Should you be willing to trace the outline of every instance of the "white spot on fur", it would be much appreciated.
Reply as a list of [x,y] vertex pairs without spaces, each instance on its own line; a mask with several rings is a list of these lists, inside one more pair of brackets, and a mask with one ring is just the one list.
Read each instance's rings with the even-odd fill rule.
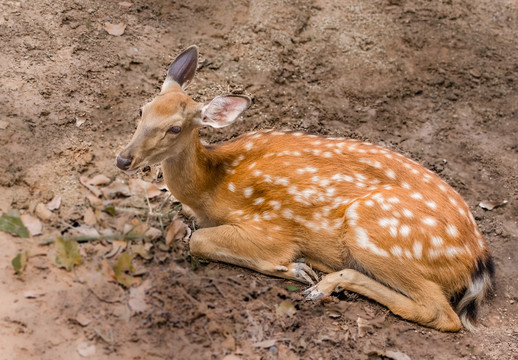
[[428,253],[428,257],[432,260],[437,258],[442,255],[443,255],[443,251],[441,247],[440,249],[430,249]]
[[402,184],[401,182],[401,187],[406,188],[404,189],[409,189],[411,188],[409,184],[405,182],[403,182]]
[[404,237],[407,237],[410,233],[410,227],[407,225],[402,225],[399,230],[400,235]]
[[259,170],[255,170],[253,173],[254,176],[260,176],[262,173],[263,172]]
[[421,242],[417,241],[416,241],[413,246],[413,253],[415,257],[415,258],[419,259],[422,257],[422,253],[423,247]]
[[395,226],[391,226],[389,229],[389,233],[390,233],[392,237],[397,237],[398,232],[396,227]]
[[392,203],[398,203],[400,202],[399,198],[395,197],[391,197],[387,199],[387,202]]
[[436,209],[437,207],[436,203],[434,201],[430,200],[430,201],[425,202],[426,205],[432,209]]
[[413,193],[409,196],[412,198],[418,200],[423,199],[423,197],[421,193],[417,192]]
[[252,169],[254,166],[255,168],[256,163],[256,162],[253,163],[247,168]]
[[456,237],[460,234],[459,233],[456,227],[456,226],[450,224],[450,225],[447,226],[446,229],[447,234],[451,236],[452,237]]
[[247,151],[251,150],[253,146],[253,142],[249,142],[244,146],[246,147],[244,147],[246,151]]
[[285,177],[275,177],[274,180],[274,184],[280,184],[278,185],[288,186],[289,184],[289,178]]
[[281,203],[278,201],[274,200],[270,200],[269,203],[272,207],[275,210],[279,210],[281,207]]
[[249,187],[244,189],[244,195],[247,199],[248,198],[253,194],[253,188]]
[[313,167],[308,166],[304,168],[297,169],[297,173],[299,174],[303,174],[307,172],[308,173],[315,173],[319,170],[318,169]]
[[396,178],[396,174],[395,173],[392,169],[387,169],[385,173],[389,178],[394,179]]
[[253,202],[254,205],[258,205],[264,202],[264,198],[256,198]]
[[366,200],[365,203],[365,205],[371,207],[375,204],[374,203],[373,201],[369,199],[370,200]]
[[375,254],[381,256],[388,257],[389,255],[385,250],[378,248],[375,244],[370,241],[368,234],[366,230],[360,227],[356,227],[355,229],[356,239],[359,246],[365,249],[369,250]]
[[413,212],[408,209],[404,208],[406,209],[401,210],[403,211],[403,215],[407,218],[412,218],[414,216]]
[[234,184],[233,183],[229,183],[228,185],[228,189],[232,192],[235,192],[236,189]]
[[446,256],[451,258],[460,253],[461,253],[462,249],[461,249],[457,247],[447,247],[445,251],[445,254]]
[[449,200],[452,204],[456,206],[457,205],[457,201],[453,198],[449,198]]
[[437,220],[435,218],[431,217],[426,217],[422,219],[422,223],[429,226],[435,226],[437,222]]
[[396,218],[381,218],[377,221],[380,226],[385,228],[386,227],[391,226],[393,227],[398,225],[399,224],[399,220]]
[[292,210],[288,209],[284,209],[282,212],[282,216],[287,219],[291,219],[293,218],[293,214]]
[[431,242],[434,247],[438,247],[442,246],[444,242],[442,238],[438,236],[432,236],[431,238]]
[[391,251],[392,254],[397,257],[401,257],[403,253],[402,248],[400,246],[396,245],[397,246],[393,246],[390,251]]
[[357,201],[349,206],[346,212],[346,216],[350,225],[352,226],[356,225],[358,219],[358,215],[356,211],[356,207],[357,208],[359,204]]

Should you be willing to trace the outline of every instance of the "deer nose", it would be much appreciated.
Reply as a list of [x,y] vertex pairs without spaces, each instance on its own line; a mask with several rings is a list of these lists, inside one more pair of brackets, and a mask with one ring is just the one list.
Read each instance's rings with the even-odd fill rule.
[[117,167],[121,169],[122,170],[128,170],[131,165],[133,159],[131,156],[127,158],[123,157],[120,155],[118,155],[117,158],[116,163]]

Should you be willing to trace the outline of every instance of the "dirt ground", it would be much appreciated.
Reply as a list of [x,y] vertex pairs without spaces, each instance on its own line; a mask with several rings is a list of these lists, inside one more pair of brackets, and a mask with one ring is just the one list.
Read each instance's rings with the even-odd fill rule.
[[[43,233],[25,240],[0,231],[0,359],[9,359],[335,359],[518,359],[518,2],[514,0],[429,0],[167,1],[134,1],[130,4],[99,0],[11,1],[0,1],[0,214],[12,209],[43,219]],[[255,102],[240,121],[227,129],[203,131],[205,141],[217,142],[257,128],[301,129],[311,133],[357,138],[386,146],[415,159],[438,174],[464,196],[493,252],[496,264],[496,291],[490,302],[483,307],[479,332],[441,333],[400,319],[378,304],[350,293],[321,302],[306,302],[301,293],[305,286],[224,264],[198,262],[188,256],[188,244],[180,239],[166,245],[163,238],[135,240],[126,247],[111,239],[80,242],[82,263],[69,272],[54,265],[55,246],[43,240],[61,235],[94,234],[121,234],[132,221],[143,231],[168,225],[179,209],[163,191],[149,204],[144,196],[101,193],[97,198],[79,180],[101,174],[124,183],[142,176],[149,182],[157,179],[155,168],[129,178],[115,167],[115,157],[133,133],[140,106],[157,94],[171,59],[190,44],[199,45],[201,60],[196,79],[188,91],[197,101],[209,101],[214,95],[230,92],[250,94]],[[133,253],[134,271],[125,270],[133,285],[129,290],[114,279],[114,268],[123,251]],[[30,252],[26,270],[16,276],[10,260],[22,251]],[[104,23],[126,23],[123,36],[109,35]],[[49,213],[36,209],[61,196],[61,205]],[[490,211],[480,208],[480,201],[509,201]],[[163,218],[146,215],[147,209],[162,210]],[[108,215],[107,204],[118,210]]]

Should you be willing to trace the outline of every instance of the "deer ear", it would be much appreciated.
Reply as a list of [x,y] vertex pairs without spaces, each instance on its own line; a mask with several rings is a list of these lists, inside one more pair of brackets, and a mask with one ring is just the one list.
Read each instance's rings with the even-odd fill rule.
[[249,97],[240,95],[223,95],[215,98],[207,105],[202,108],[200,124],[202,127],[207,125],[216,128],[224,127],[234,122],[241,113],[249,107],[251,100]]
[[162,88],[163,91],[173,83],[179,84],[184,91],[186,89],[193,79],[196,71],[198,59],[198,48],[196,45],[192,45],[185,50],[173,61],[168,70],[168,73]]

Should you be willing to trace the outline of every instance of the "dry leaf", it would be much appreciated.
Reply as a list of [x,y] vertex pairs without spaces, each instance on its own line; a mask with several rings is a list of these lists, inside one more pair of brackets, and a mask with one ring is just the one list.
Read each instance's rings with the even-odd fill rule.
[[151,239],[151,240],[155,240],[161,238],[162,236],[162,231],[156,228],[152,227],[145,232],[145,235]]
[[153,258],[153,254],[149,251],[153,246],[153,244],[149,242],[143,245],[137,244],[131,246],[132,252],[138,255],[144,259],[149,260]]
[[105,198],[111,199],[119,195],[122,195],[128,197],[131,195],[128,185],[125,184],[120,181],[116,180],[109,185],[101,189],[101,191]]
[[28,259],[28,251],[24,251],[24,252],[19,253],[12,259],[11,263],[15,270],[16,274],[20,275],[21,274],[22,274],[25,269]]
[[397,351],[386,350],[386,356],[391,359],[396,360],[411,360],[411,358],[407,355],[401,352]]
[[99,236],[99,232],[94,228],[87,225],[81,225],[77,227],[73,227],[72,232],[78,235],[91,236],[95,237]]
[[29,238],[30,234],[28,230],[23,223],[23,222],[18,211],[14,209],[10,209],[7,213],[0,215],[0,230],[23,238]]
[[265,348],[269,348],[275,345],[275,344],[277,340],[273,339],[269,339],[271,340],[266,340],[259,342],[253,343],[252,346],[255,347]]
[[60,267],[64,267],[67,271],[71,271],[74,266],[81,264],[82,260],[80,253],[79,244],[74,241],[67,241],[60,237],[58,237],[54,242],[55,252],[56,250],[55,263]]
[[89,192],[86,196],[86,197],[91,205],[102,205],[103,201],[94,195],[90,193]]
[[293,316],[296,312],[297,311],[292,303],[288,301],[282,301],[278,306],[276,310],[277,315],[284,316]]
[[187,238],[190,236],[191,232],[189,227],[179,219],[175,219],[166,229],[166,236],[165,241],[167,245],[171,245],[174,241]]
[[130,190],[132,195],[138,195],[143,194],[149,198],[153,198],[158,196],[162,194],[161,190],[155,184],[139,179],[130,179],[129,184]]
[[126,24],[124,23],[112,24],[108,22],[106,22],[105,25],[105,29],[110,35],[119,36],[120,36],[125,33],[124,32],[126,27]]
[[479,206],[484,209],[490,211],[497,207],[503,206],[507,204],[509,202],[506,200],[502,200],[504,201],[483,201],[479,203]]
[[367,351],[366,354],[370,357],[375,355],[377,359],[378,358],[385,358],[395,360],[411,360],[411,358],[407,355],[401,352],[397,351],[393,351],[389,350],[385,351],[381,350],[370,350],[372,351]]
[[110,258],[113,257],[118,254],[125,248],[127,244],[126,241],[114,240],[112,243],[112,249],[107,253],[105,255],[106,258]]
[[36,207],[35,209],[35,213],[37,217],[44,221],[48,221],[52,218],[53,214],[43,203],[39,203]]
[[368,333],[374,330],[372,325],[366,320],[360,317],[358,317],[357,321],[358,329],[358,333],[359,337],[362,337]]
[[116,279],[115,273],[113,269],[109,263],[106,259],[104,259],[102,265],[102,273],[105,278],[110,281],[114,282],[118,281]]
[[92,178],[87,180],[86,182],[91,185],[96,185],[94,186],[102,185],[106,185],[110,183],[112,181],[108,177],[102,174],[97,174],[99,175],[96,175]]
[[127,273],[134,273],[135,269],[131,262],[134,255],[127,253],[123,253],[118,256],[117,264],[113,268],[117,282],[127,288],[129,288],[139,280]]
[[138,287],[130,288],[129,293],[129,297],[128,304],[131,309],[136,312],[144,312],[147,308],[147,304],[145,300],[147,290],[151,288],[151,280],[146,280]]
[[43,226],[39,219],[28,214],[23,214],[25,215],[21,215],[21,219],[26,228],[28,229],[31,236],[36,236],[42,234],[42,226]]
[[76,319],[75,319],[80,325],[84,327],[88,325],[91,321],[91,318],[90,318],[82,313],[79,313],[76,317]]
[[80,176],[79,181],[80,179],[80,183],[93,193],[97,198],[101,197],[102,194],[100,190],[94,186],[91,185],[87,182],[89,181],[88,177],[84,176]]
[[119,2],[118,5],[125,7],[130,7],[134,4],[127,2]]
[[96,346],[93,344],[89,342],[82,342],[77,346],[77,350],[81,357],[89,357],[96,354]]
[[91,208],[87,208],[83,217],[83,219],[86,225],[91,226],[95,225],[97,221],[94,211]]
[[57,195],[47,204],[47,208],[52,211],[59,209],[60,205],[61,205],[62,197],[58,195]]

